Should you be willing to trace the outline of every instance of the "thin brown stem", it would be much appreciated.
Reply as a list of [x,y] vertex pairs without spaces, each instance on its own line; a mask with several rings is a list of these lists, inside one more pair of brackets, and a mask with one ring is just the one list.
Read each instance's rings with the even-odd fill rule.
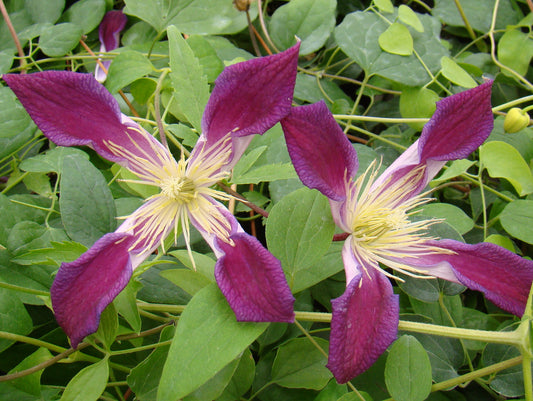
[[26,69],[27,63],[25,57],[21,44],[18,38],[17,34],[11,21],[3,0],[0,0],[0,10],[6,24],[15,44],[19,57],[19,62],[21,70],[22,68],[21,74],[26,74]]
[[219,182],[217,185],[221,187],[225,192],[234,197],[242,203],[257,213],[263,216],[264,217],[268,217],[268,212],[254,204],[248,201],[241,195],[227,186]]
[[[80,39],[80,43],[88,53],[96,58],[96,62],[100,67],[105,74],[108,72],[106,68],[101,61],[95,54],[82,39]],[[125,102],[132,113],[135,117],[140,117],[140,116],[134,107],[121,89],[118,92],[119,94]]]
[[252,42],[253,47],[257,57],[260,57],[261,55],[260,49],[259,49],[253,27],[248,8],[247,10],[245,10],[245,11],[247,19],[249,35]]

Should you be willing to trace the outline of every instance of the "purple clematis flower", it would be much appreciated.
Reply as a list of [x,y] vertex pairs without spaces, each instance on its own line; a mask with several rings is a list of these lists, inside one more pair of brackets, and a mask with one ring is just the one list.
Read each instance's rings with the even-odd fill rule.
[[[119,34],[124,28],[127,22],[127,16],[120,10],[113,10],[106,13],[99,26],[99,39],[101,44],[99,53],[109,52],[119,47]],[[107,73],[101,68],[99,63],[96,63],[95,76],[97,81],[102,82],[106,81]],[[112,60],[100,60],[106,70],[108,70]]]
[[339,383],[344,383],[368,369],[396,338],[399,319],[399,301],[387,277],[395,277],[381,266],[412,276],[432,276],[446,279],[483,292],[487,298],[502,308],[519,316],[523,314],[533,278],[533,262],[488,242],[471,245],[452,240],[439,240],[428,236],[425,231],[435,220],[409,221],[410,210],[430,200],[421,192],[447,161],[464,158],[483,143],[492,130],[493,122],[490,99],[492,82],[487,82],[477,87],[438,101],[436,112],[424,128],[420,138],[411,146],[378,178],[375,164],[354,181],[358,167],[356,152],[326,107],[323,103],[297,107],[282,122],[291,159],[302,182],[309,187],[317,189],[329,198],[333,217],[337,225],[348,234],[342,253],[347,283],[345,293],[332,301],[332,318],[328,367]]
[[101,313],[127,284],[134,270],[173,232],[176,237],[181,225],[189,251],[189,221],[200,232],[216,254],[215,278],[239,321],[269,321],[290,322],[294,320],[293,297],[287,284],[280,263],[256,238],[245,233],[231,213],[218,201],[229,199],[228,195],[210,187],[228,176],[254,134],[262,134],[290,112],[299,50],[297,45],[280,54],[251,60],[228,67],[219,76],[203,116],[202,124],[203,132],[189,158],[176,161],[166,148],[134,121],[120,113],[119,105],[110,93],[89,74],[52,71],[23,75],[4,75],[4,79],[15,93],[32,118],[47,137],[60,146],[90,146],[103,157],[119,164],[137,175],[141,183],[161,188],[159,193],[147,199],[141,207],[126,218],[116,231],[105,235],[75,261],[61,265],[51,289],[51,298],[57,321],[70,338],[72,346],[76,347],[83,338],[97,330]]

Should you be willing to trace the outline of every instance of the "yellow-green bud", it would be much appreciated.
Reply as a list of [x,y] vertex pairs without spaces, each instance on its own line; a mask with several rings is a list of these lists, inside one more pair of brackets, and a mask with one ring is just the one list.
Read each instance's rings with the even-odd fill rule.
[[510,133],[514,133],[519,131],[527,127],[530,122],[530,118],[528,113],[519,108],[511,108],[507,114],[504,121],[504,128],[505,132]]

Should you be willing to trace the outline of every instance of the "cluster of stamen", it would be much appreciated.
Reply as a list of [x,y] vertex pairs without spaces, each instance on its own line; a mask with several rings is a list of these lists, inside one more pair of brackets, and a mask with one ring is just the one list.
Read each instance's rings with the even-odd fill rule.
[[[146,151],[128,134],[132,142],[139,151],[134,153],[111,142],[106,143],[109,150],[117,156],[128,161],[133,172],[139,176],[140,180],[123,180],[123,181],[160,187],[161,192],[145,200],[145,205],[131,215],[123,218],[135,222],[126,229],[135,235],[136,239],[129,249],[152,249],[159,245],[163,246],[163,241],[166,236],[160,233],[168,233],[173,230],[175,242],[181,228],[189,252],[191,255],[189,219],[193,220],[204,231],[217,237],[231,245],[231,225],[225,216],[219,203],[211,199],[228,200],[230,196],[211,187],[221,180],[227,178],[229,172],[224,169],[231,154],[231,134],[226,135],[208,148],[205,143],[198,144],[190,159],[186,160],[182,150],[180,160],[176,161],[165,148],[152,145],[151,153]],[[130,127],[136,134],[149,135],[144,132]],[[143,157],[139,158],[139,152]]]
[[435,238],[428,236],[427,231],[430,226],[441,221],[436,219],[413,221],[409,217],[418,212],[412,210],[430,201],[426,193],[411,197],[405,195],[414,190],[421,181],[425,172],[425,165],[413,169],[403,177],[395,181],[390,178],[378,186],[374,185],[379,168],[373,162],[366,171],[354,181],[348,182],[347,187],[348,198],[344,206],[344,211],[351,224],[349,228],[351,232],[350,239],[353,252],[361,266],[371,266],[382,271],[387,276],[397,278],[379,268],[380,263],[405,274],[418,277],[427,273],[399,262],[404,257],[418,258],[429,254],[447,252],[439,248],[426,245],[427,241]]

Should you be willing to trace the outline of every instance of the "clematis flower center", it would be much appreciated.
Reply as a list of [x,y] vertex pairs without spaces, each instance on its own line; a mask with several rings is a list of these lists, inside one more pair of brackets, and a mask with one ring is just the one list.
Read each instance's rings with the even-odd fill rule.
[[171,177],[173,176],[163,179],[160,185],[162,194],[168,198],[176,201],[182,204],[187,204],[197,197],[196,185],[193,180],[192,180],[186,176],[180,177]]
[[418,275],[426,273],[398,262],[405,256],[418,257],[435,253],[449,253],[445,250],[425,245],[428,240],[436,239],[427,235],[427,231],[430,226],[441,221],[437,219],[415,220],[409,218],[416,213],[411,210],[432,200],[425,193],[406,199],[405,195],[414,190],[423,178],[425,170],[425,165],[413,169],[403,177],[395,181],[391,178],[378,185],[374,185],[378,169],[373,162],[363,175],[354,181],[348,183],[348,197],[343,208],[349,227],[342,227],[351,234],[349,238],[354,255],[358,258],[361,266],[373,266],[388,276],[392,276],[380,268],[379,263],[408,275]]

